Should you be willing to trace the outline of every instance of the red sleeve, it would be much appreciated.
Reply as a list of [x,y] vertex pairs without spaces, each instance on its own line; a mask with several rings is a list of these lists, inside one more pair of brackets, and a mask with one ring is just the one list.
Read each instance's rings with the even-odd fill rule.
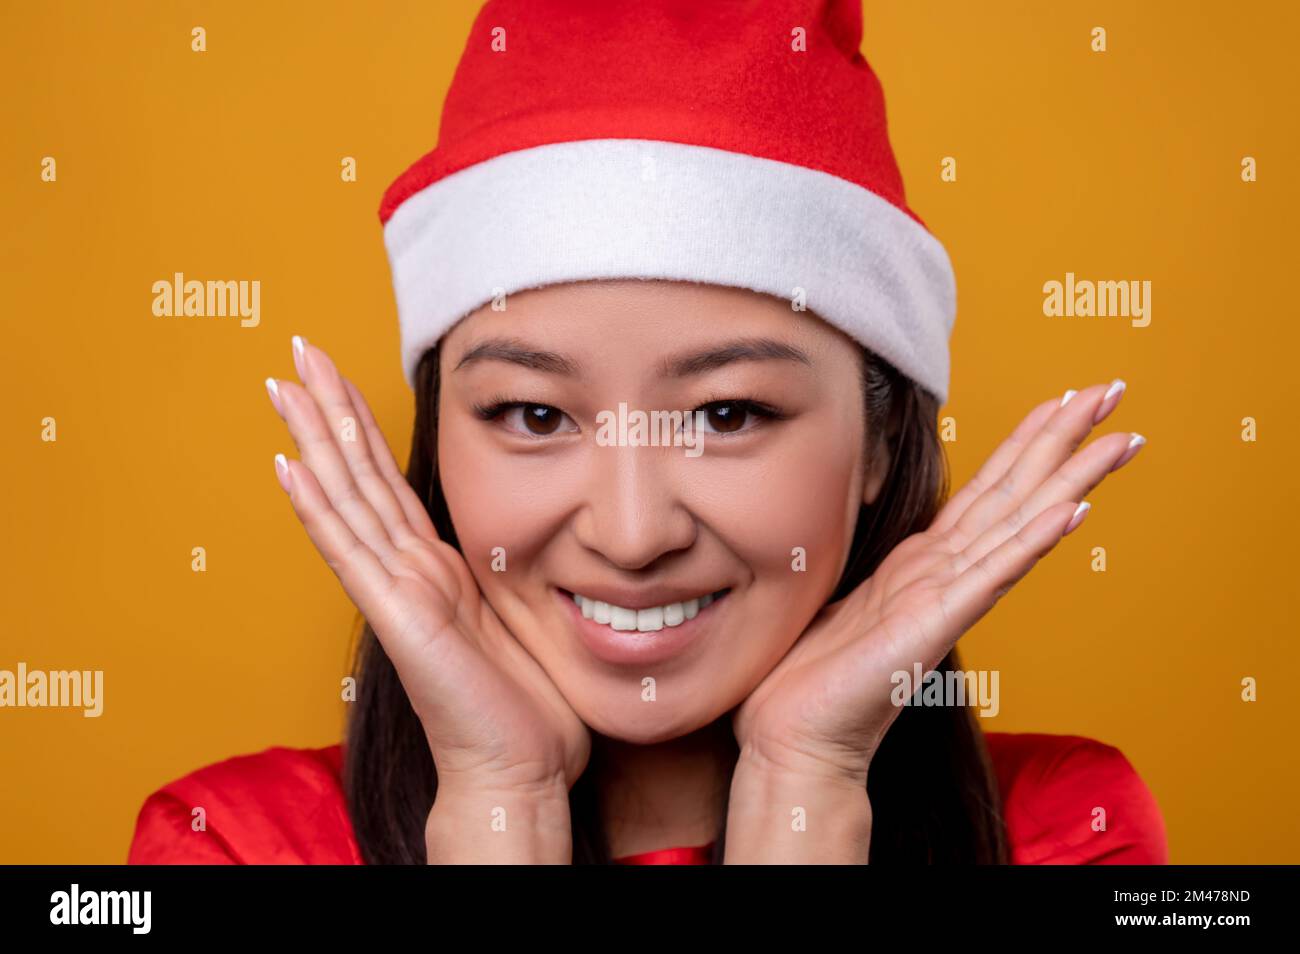
[[1023,733],[987,733],[986,738],[999,778],[1013,864],[1168,864],[1168,850],[1163,816],[1151,791],[1119,748],[1078,736]]
[[128,854],[127,864],[237,864],[239,860],[215,830],[197,831],[192,827],[194,820],[191,807],[164,789],[160,789],[147,798],[137,818],[135,830]]
[[140,810],[128,855],[128,864],[360,864],[341,786],[339,745],[321,749],[272,748],[256,754],[239,756],[201,768],[160,788],[148,797]]

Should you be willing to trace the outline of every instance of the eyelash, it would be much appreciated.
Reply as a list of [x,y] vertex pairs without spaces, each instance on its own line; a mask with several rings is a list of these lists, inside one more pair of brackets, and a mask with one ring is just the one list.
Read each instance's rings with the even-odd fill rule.
[[[739,407],[765,421],[784,421],[788,415],[769,405],[748,398],[723,398],[708,401],[698,406],[694,411],[707,411],[710,407],[733,405]],[[494,397],[484,404],[473,404],[473,412],[483,421],[494,421],[510,410],[521,407],[543,407],[559,411],[559,409],[543,403],[512,398],[503,395]],[[728,438],[744,433],[754,428],[744,428],[739,431],[715,433],[710,436]],[[544,440],[550,435],[522,435],[533,439]]]

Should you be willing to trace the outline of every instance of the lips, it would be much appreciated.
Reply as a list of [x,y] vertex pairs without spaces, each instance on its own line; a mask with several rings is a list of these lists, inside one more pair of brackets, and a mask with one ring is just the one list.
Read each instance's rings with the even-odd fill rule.
[[583,617],[619,631],[655,632],[667,627],[675,627],[695,618],[701,609],[707,608],[714,600],[726,595],[726,589],[681,601],[675,601],[639,609],[613,604],[577,593],[571,594],[575,603],[581,610]]
[[[618,665],[663,663],[682,654],[711,630],[719,612],[725,612],[730,588],[655,605],[643,605],[637,609],[592,598],[557,588],[556,594],[582,642],[593,655],[606,662]],[[608,610],[609,622],[598,622],[597,610],[602,605]],[[633,593],[622,597],[625,602],[644,602]],[[694,603],[694,612],[688,618],[687,611]],[[677,611],[674,606],[680,609],[681,619],[677,621]],[[590,613],[584,615],[584,602]],[[613,625],[617,618],[618,628]]]

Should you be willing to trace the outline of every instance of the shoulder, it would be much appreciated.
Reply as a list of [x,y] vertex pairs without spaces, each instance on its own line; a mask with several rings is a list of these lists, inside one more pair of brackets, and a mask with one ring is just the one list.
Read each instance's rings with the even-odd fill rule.
[[138,815],[128,857],[130,864],[337,864],[360,863],[341,783],[342,746],[336,745],[319,748],[272,747],[256,753],[236,756],[199,768],[159,788],[146,798]]
[[1166,864],[1168,860],[1166,833],[1162,815],[1154,795],[1119,748],[1093,739],[1070,735],[987,732],[984,737],[998,778],[1013,862],[1019,864]]

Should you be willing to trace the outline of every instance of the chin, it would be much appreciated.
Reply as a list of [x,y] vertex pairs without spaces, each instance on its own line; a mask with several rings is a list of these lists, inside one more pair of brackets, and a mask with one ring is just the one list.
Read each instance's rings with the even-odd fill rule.
[[[605,737],[630,744],[643,745],[653,745],[685,736],[709,724],[713,720],[706,718],[686,718],[680,719],[666,718],[616,720],[601,724],[587,723],[592,731]],[[658,703],[644,703],[648,706]]]
[[604,684],[600,689],[590,684],[565,689],[565,694],[578,717],[594,732],[607,738],[638,745],[651,745],[686,736],[713,723],[737,704],[714,696],[719,687],[712,679],[694,680],[680,692],[670,686],[682,687],[685,676],[673,677],[666,688],[664,679],[657,679],[652,702],[651,686],[621,680],[609,682],[607,677],[592,676]]

